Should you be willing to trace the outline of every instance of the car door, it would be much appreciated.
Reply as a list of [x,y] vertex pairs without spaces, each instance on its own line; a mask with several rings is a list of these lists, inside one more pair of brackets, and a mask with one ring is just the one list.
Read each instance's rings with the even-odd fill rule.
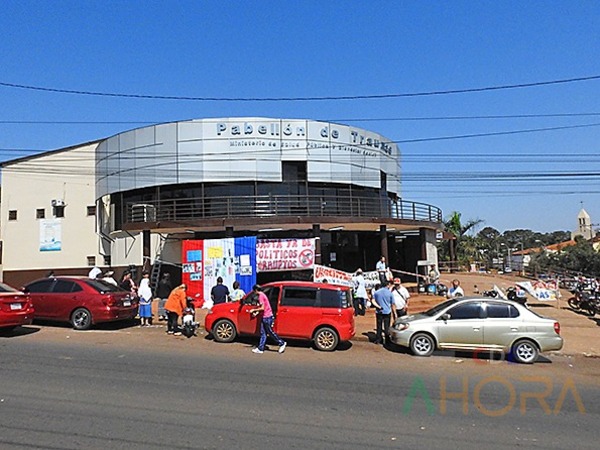
[[[237,313],[237,322],[238,332],[241,334],[245,334],[254,335],[258,334],[260,325],[260,316],[254,316],[249,312],[257,306],[256,293],[251,292],[241,300],[239,306],[235,302],[231,304],[233,308],[238,308]],[[270,293],[271,289],[265,289],[265,294]]]
[[49,319],[55,316],[51,293],[54,279],[44,279],[31,283],[25,287],[26,292],[30,295],[31,300],[35,310],[34,317],[42,319]]
[[[438,320],[438,326],[439,346],[453,348],[478,348],[484,345],[483,312],[481,301],[473,301],[459,304],[449,309]],[[445,318],[448,314],[450,318]]]
[[317,289],[313,287],[298,287],[284,286],[276,316],[274,330],[281,336],[306,339],[310,338],[315,325],[321,321],[322,317],[322,310],[317,303]]
[[520,319],[518,309],[514,306],[509,304],[498,302],[487,302],[485,306],[484,335],[484,347],[492,349],[497,349],[508,348],[517,336],[523,332],[523,323]]
[[55,318],[60,320],[69,321],[71,313],[77,308],[82,306],[86,306],[91,309],[86,303],[84,298],[82,298],[83,289],[76,283],[70,280],[55,279],[50,296],[54,311],[53,312]]

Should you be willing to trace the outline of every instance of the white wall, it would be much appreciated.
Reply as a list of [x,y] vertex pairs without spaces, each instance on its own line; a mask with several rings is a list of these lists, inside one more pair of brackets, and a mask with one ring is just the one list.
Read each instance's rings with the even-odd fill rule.
[[[95,224],[96,216],[87,216],[87,207],[95,205],[95,149],[97,144],[94,143],[59,152],[33,158],[5,166],[2,171],[1,224],[0,233],[3,244],[3,270],[10,270],[87,267],[87,256],[95,256],[97,264],[103,265],[103,257],[99,254],[97,237],[95,233]],[[36,210],[44,208],[46,219],[53,219],[52,200],[62,200],[65,204],[65,217],[58,220],[62,244],[60,251],[40,251],[40,219],[36,219]],[[17,210],[17,220],[8,221],[9,210]]]

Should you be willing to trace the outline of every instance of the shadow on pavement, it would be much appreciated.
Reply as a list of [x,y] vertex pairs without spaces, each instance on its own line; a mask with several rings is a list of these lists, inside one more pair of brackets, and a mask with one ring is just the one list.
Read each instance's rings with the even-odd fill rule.
[[40,328],[31,326],[19,326],[21,327],[16,327],[12,329],[8,329],[0,330],[0,338],[14,338],[28,335],[36,333],[40,331]]

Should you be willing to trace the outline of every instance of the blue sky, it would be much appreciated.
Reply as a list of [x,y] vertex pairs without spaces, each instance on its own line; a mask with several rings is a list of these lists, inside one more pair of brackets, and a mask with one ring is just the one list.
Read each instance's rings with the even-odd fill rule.
[[[349,96],[427,92],[550,81],[600,75],[600,1],[450,1],[328,1],[168,1],[3,1],[0,17],[0,82],[71,90],[180,96],[241,98]],[[464,220],[479,219],[500,231],[523,228],[544,232],[573,229],[582,203],[596,224],[600,219],[600,79],[527,88],[474,93],[370,100],[255,102],[203,102],[131,99],[51,93],[0,86],[0,161],[102,138],[149,123],[208,117],[255,116],[333,120],[372,130],[396,141],[586,125],[581,128],[401,143],[404,199],[438,205],[448,217],[452,211],[460,211]],[[543,117],[477,118],[473,117],[535,115]],[[39,123],[68,121],[133,123]],[[547,117],[553,114],[570,114],[562,117]]]

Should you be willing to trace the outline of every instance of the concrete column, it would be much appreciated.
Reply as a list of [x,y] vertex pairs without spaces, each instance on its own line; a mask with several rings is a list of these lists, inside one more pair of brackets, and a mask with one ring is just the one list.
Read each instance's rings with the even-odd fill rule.
[[313,224],[312,229],[312,234],[315,239],[315,264],[321,265],[322,263],[321,252],[321,241],[320,237],[321,233],[320,225],[318,224]]
[[389,264],[389,254],[388,247],[387,232],[386,225],[380,225],[379,231],[381,246],[381,256],[384,256],[386,260],[386,264],[390,265]]
[[150,230],[143,230],[142,233],[143,260],[142,267],[142,272],[146,271],[150,272],[151,264],[151,234]]

